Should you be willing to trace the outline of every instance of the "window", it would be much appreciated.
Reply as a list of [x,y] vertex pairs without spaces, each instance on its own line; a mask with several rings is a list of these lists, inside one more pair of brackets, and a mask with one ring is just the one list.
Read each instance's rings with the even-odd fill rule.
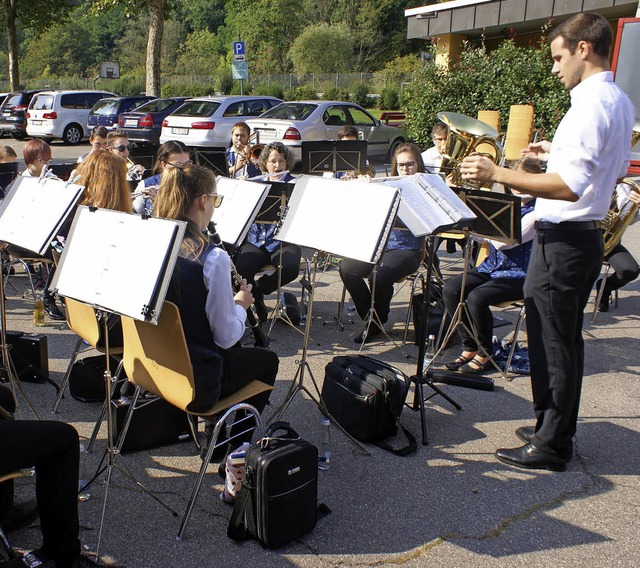
[[54,99],[53,95],[36,95],[33,99],[30,108],[34,110],[51,110],[53,107],[53,103]]
[[117,113],[118,101],[111,99],[105,99],[95,104],[92,110],[92,114],[102,116],[106,116],[113,115]]
[[189,101],[184,103],[181,107],[174,112],[173,116],[209,117],[220,107],[220,103],[212,101]]
[[156,113],[161,112],[167,109],[177,102],[173,99],[160,99],[156,100],[150,101],[139,107],[134,110],[137,112],[152,113]]
[[223,117],[245,116],[244,109],[244,101],[239,102],[235,102],[230,104],[223,113]]
[[367,113],[360,109],[355,107],[349,107],[349,113],[355,126],[363,126],[372,127],[375,125],[375,121]]
[[307,103],[297,103],[293,104],[289,103],[283,103],[265,112],[262,118],[284,119],[305,121],[316,109],[318,105]]
[[341,106],[331,106],[326,109],[323,118],[323,122],[328,126],[341,126],[349,123],[346,112],[345,107]]

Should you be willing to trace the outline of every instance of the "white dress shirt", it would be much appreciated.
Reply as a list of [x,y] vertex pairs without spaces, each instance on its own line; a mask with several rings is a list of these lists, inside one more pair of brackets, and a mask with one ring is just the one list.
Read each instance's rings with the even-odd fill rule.
[[206,302],[206,312],[216,345],[223,349],[227,349],[231,347],[241,339],[245,331],[246,313],[242,306],[235,303],[231,279],[231,261],[227,252],[220,248],[213,248],[207,256],[203,268],[203,275],[205,286],[208,292]]
[[559,125],[553,140],[547,167],[547,173],[558,173],[568,188],[580,198],[576,202],[538,198],[535,213],[537,219],[557,223],[565,221],[586,221],[603,219],[609,209],[610,201],[617,180],[626,174],[630,160],[630,143],[635,117],[635,110],[630,100],[613,81],[613,74],[608,71],[591,75],[571,90],[571,106]]
[[427,172],[432,173],[439,173],[442,163],[443,157],[437,149],[435,145],[425,151],[421,155]]

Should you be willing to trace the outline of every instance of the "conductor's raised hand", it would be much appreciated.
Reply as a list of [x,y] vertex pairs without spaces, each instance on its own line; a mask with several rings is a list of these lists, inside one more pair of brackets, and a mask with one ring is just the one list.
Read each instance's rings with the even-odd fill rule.
[[521,155],[525,157],[537,159],[543,161],[548,161],[551,148],[551,142],[544,140],[539,142],[529,143],[528,147],[521,150]]
[[497,168],[494,162],[490,159],[483,155],[474,153],[464,159],[460,166],[460,172],[463,179],[486,181],[493,181],[496,169]]

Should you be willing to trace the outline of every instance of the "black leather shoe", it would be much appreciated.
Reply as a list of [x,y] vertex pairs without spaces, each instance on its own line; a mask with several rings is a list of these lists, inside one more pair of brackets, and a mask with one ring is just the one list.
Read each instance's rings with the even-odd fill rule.
[[610,294],[603,294],[602,298],[598,304],[598,311],[601,312],[608,312],[609,310],[609,306],[611,299]]
[[264,297],[262,293],[257,291],[253,293],[254,297],[254,304],[259,321],[262,323],[266,322],[268,318],[268,311],[264,301]]
[[65,320],[66,318],[65,314],[59,309],[57,305],[53,299],[49,299],[44,301],[44,308],[45,312],[50,319],[55,320]]
[[36,500],[31,500],[25,502],[16,504],[14,503],[4,516],[0,519],[0,523],[5,532],[9,532],[29,526],[38,517],[38,510]]
[[531,426],[524,426],[516,429],[515,433],[517,437],[525,443],[529,444],[533,438],[535,434],[535,427]]
[[509,465],[525,469],[546,469],[552,471],[564,471],[568,460],[546,453],[529,443],[521,447],[510,449],[503,448],[496,451],[495,454],[498,460]]

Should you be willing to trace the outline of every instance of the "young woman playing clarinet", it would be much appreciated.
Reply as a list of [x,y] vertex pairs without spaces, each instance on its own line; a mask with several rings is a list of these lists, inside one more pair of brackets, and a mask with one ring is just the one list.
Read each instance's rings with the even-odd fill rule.
[[[212,171],[198,165],[188,164],[170,169],[164,171],[154,206],[154,216],[187,221],[187,228],[167,298],[178,306],[193,367],[195,386],[195,397],[189,406],[195,412],[207,410],[221,397],[226,397],[254,379],[273,386],[277,374],[279,362],[277,355],[268,349],[241,347],[239,343],[245,332],[246,310],[253,302],[250,284],[243,280],[238,292],[234,293],[231,280],[232,266],[230,258],[224,250],[213,245],[204,232],[222,198],[216,192],[215,176]],[[267,402],[270,390],[247,401],[262,412]],[[215,371],[220,355],[224,361],[221,377]],[[242,440],[233,442],[235,446],[242,444]]]

